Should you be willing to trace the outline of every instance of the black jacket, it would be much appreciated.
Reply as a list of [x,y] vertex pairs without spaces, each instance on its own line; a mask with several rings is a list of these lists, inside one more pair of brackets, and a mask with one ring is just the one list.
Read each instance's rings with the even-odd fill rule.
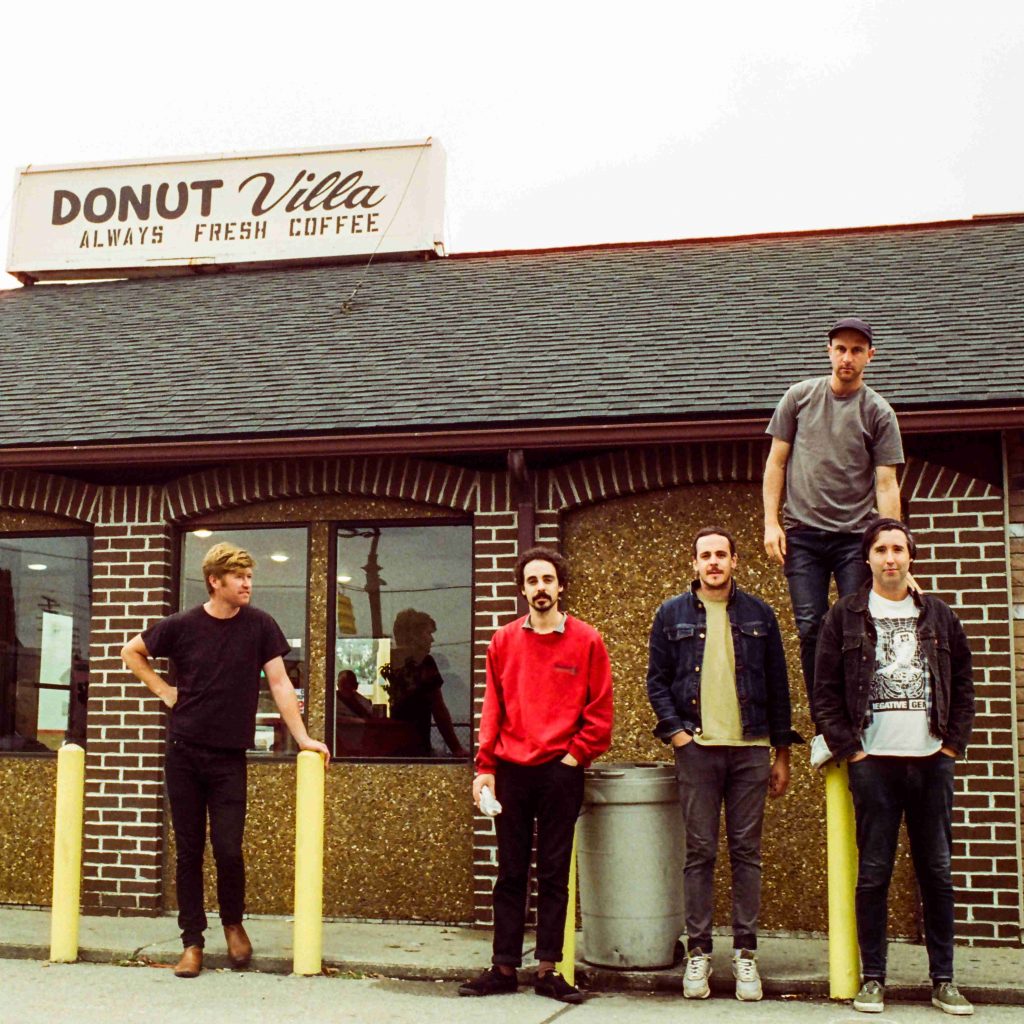
[[[846,758],[860,750],[863,725],[868,708],[870,685],[875,671],[877,635],[868,609],[869,583],[855,594],[839,599],[823,620],[817,648],[813,704],[815,722],[836,759]],[[934,687],[929,729],[960,756],[969,742],[975,711],[970,649],[962,626],[952,609],[937,597],[910,592],[920,612],[916,630]]]

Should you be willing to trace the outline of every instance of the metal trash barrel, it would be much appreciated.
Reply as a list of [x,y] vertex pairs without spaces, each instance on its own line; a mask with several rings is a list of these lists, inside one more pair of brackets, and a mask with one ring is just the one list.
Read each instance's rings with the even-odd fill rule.
[[616,968],[658,968],[672,965],[677,940],[684,931],[682,878],[685,856],[685,841],[673,765],[652,763],[608,763],[586,770],[584,805],[578,828],[578,860],[583,938],[583,958],[590,964]]

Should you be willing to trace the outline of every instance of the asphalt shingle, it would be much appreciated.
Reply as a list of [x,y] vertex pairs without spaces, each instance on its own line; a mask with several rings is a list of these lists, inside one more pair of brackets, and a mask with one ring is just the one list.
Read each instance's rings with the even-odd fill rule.
[[350,265],[19,289],[0,293],[0,446],[438,428],[687,417],[704,418],[768,413],[791,382],[828,371],[823,338],[839,315],[861,315],[875,326],[878,354],[867,379],[898,408],[961,407],[1024,400],[1024,219],[513,254],[488,254],[418,262],[374,262],[349,314],[339,308],[365,270]]

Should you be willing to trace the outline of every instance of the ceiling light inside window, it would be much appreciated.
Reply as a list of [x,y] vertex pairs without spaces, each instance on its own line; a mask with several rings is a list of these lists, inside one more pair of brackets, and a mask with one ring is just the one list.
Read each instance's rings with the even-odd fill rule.
[[337,581],[340,583],[346,583],[350,582],[352,578],[350,575],[346,575],[342,574],[337,576]]
[[212,535],[213,531],[208,529],[198,529],[194,531],[194,535],[198,538],[204,539],[208,538]]
[[283,563],[288,561],[290,556],[288,554],[281,552],[275,552],[270,555],[271,560],[278,563]]
[[47,569],[47,565],[43,563],[30,563],[26,566],[29,570],[38,571],[43,571]]

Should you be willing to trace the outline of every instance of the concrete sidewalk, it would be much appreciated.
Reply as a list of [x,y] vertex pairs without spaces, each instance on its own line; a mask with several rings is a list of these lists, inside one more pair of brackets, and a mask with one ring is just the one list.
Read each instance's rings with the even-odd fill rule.
[[[323,930],[323,965],[327,971],[405,979],[456,980],[470,977],[490,963],[490,931],[456,926],[326,921]],[[155,917],[81,917],[79,938],[80,960],[103,963],[140,962],[174,965],[181,949],[174,915]],[[828,944],[823,938],[762,936],[758,955],[766,996],[799,995],[828,998]],[[967,996],[978,1003],[1024,1004],[1024,948],[957,947],[956,980]],[[49,910],[0,907],[0,958],[48,959],[50,919]],[[579,960],[578,981],[593,991],[681,991],[682,966],[652,971],[616,970],[594,967]],[[260,916],[245,920],[255,951],[252,970],[279,973],[292,972],[292,922],[289,918]],[[890,944],[887,998],[894,1000],[922,1000],[930,994],[924,946],[894,941]],[[717,992],[731,993],[732,984],[728,936],[717,938],[711,987]],[[207,932],[206,966],[213,969],[227,967],[222,931],[215,922]]]

